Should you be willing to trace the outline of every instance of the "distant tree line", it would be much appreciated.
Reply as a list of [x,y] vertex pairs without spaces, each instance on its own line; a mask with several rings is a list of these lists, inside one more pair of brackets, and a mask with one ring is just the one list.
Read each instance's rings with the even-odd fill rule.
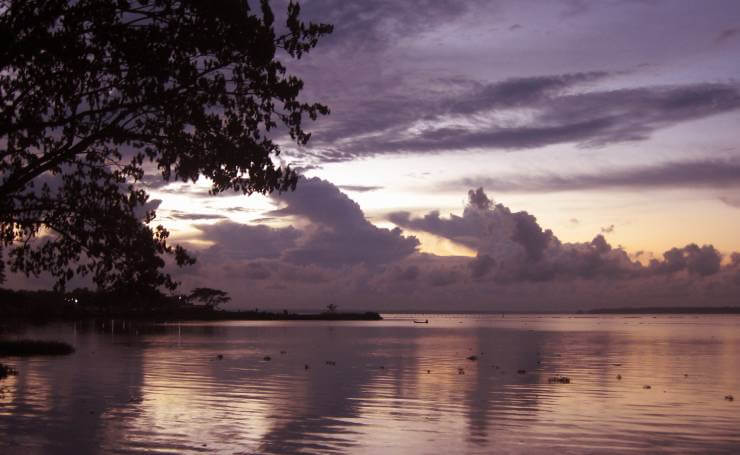
[[119,292],[105,291],[94,291],[84,288],[78,288],[71,292],[12,290],[0,288],[0,322],[9,321],[16,319],[38,321],[60,320],[109,319],[136,319],[148,321],[185,320],[379,320],[383,318],[376,312],[338,312],[336,304],[329,304],[326,311],[313,313],[297,313],[284,310],[276,312],[256,309],[252,310],[226,311],[218,307],[231,299],[225,291],[209,288],[197,288],[186,295],[166,295],[154,293],[147,299]]
[[145,296],[139,293],[134,294],[118,291],[95,291],[84,288],[79,288],[69,292],[42,290],[36,291],[0,289],[0,318],[21,318],[44,319],[70,318],[94,316],[148,316],[160,314],[205,314],[218,311],[218,306],[231,300],[225,291],[208,288],[197,288],[187,295],[165,295],[155,290]]

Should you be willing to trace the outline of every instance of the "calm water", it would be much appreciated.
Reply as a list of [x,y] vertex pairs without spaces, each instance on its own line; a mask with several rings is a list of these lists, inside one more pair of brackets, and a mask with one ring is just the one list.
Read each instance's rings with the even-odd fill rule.
[[[740,316],[581,317],[559,316],[420,316],[430,324],[415,324],[405,316],[387,315],[383,322],[236,322],[126,327],[120,322],[97,327],[65,325],[25,329],[2,336],[64,339],[76,345],[77,353],[62,358],[0,358],[20,371],[18,375],[0,381],[0,453],[256,453],[541,453],[655,452],[740,453]],[[549,384],[548,377],[568,375],[571,384]],[[736,401],[723,399],[731,393]],[[477,362],[465,359],[476,354]]]

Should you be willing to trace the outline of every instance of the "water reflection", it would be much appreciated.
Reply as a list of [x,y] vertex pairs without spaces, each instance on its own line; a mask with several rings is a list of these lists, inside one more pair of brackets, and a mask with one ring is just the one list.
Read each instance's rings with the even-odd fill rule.
[[[738,404],[722,400],[725,394],[740,392],[740,318],[695,317],[661,318],[477,317],[423,315],[432,323],[417,327],[404,318],[369,323],[273,322],[155,325],[131,325],[110,321],[92,327],[65,325],[26,329],[27,333],[7,335],[65,339],[77,345],[77,354],[62,358],[2,359],[19,369],[19,375],[0,381],[0,453],[54,452],[95,453],[154,451],[168,453],[318,453],[447,452],[488,453],[492,450],[508,452],[688,451],[733,453],[740,449]],[[571,384],[549,384],[549,376],[568,375]]]

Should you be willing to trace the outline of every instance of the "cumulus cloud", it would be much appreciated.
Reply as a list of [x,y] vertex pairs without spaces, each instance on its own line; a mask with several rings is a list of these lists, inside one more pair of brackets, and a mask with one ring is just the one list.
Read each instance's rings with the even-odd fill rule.
[[313,265],[302,267],[289,264],[283,264],[280,268],[280,277],[283,282],[297,282],[312,285],[316,285],[328,281],[331,274],[327,271]]
[[474,247],[478,245],[480,233],[481,225],[477,223],[470,223],[462,217],[452,214],[448,218],[444,219],[440,216],[439,210],[430,212],[421,218],[412,218],[409,212],[402,211],[400,212],[394,212],[388,215],[388,220],[401,227],[413,230],[429,232],[452,240],[467,246]]
[[[197,266],[179,273],[195,286],[211,285],[224,281],[227,287],[234,287],[234,282],[251,284],[259,289],[281,289],[292,286],[311,286],[334,281],[343,275],[352,276],[354,270],[382,267],[386,264],[396,264],[415,252],[419,242],[415,237],[403,236],[400,229],[381,229],[368,222],[358,205],[329,182],[315,178],[300,180],[298,192],[274,195],[273,199],[281,206],[267,218],[273,222],[295,219],[300,222],[300,227],[289,226],[275,227],[262,224],[254,225],[223,221],[195,226],[200,232],[198,240],[209,242],[212,246],[199,250]],[[399,274],[400,280],[414,281],[420,270],[412,266],[404,266]],[[207,277],[200,280],[197,276]]]
[[269,268],[264,264],[260,262],[254,262],[245,266],[243,275],[245,279],[258,280],[265,280],[271,277],[272,274]]
[[451,285],[457,282],[460,278],[458,274],[454,269],[444,268],[437,268],[430,270],[427,274],[427,279],[428,283],[432,286],[438,287],[442,287]]
[[[542,229],[534,216],[524,211],[514,212],[502,204],[480,204],[480,200],[490,201],[481,188],[469,191],[469,200],[462,216],[451,215],[447,218],[440,217],[436,211],[419,218],[411,218],[408,213],[393,213],[388,218],[401,227],[424,231],[460,242],[477,250],[478,254],[468,265],[471,277],[478,280],[488,275],[497,282],[513,282],[526,281],[537,282],[561,279],[634,279],[660,275],[683,273],[688,275],[705,277],[718,273],[721,268],[721,254],[711,245],[699,246],[692,244],[682,248],[674,248],[664,253],[662,260],[653,259],[648,266],[632,260],[625,250],[611,246],[601,233],[588,242],[578,243],[563,243],[548,229]],[[613,232],[612,225],[601,232]]]
[[419,274],[419,267],[415,265],[410,265],[406,267],[397,267],[394,275],[398,280],[405,281],[414,281],[418,278]]
[[471,274],[473,278],[481,278],[489,273],[493,269],[497,262],[488,254],[479,255],[468,264],[469,269],[470,267]]
[[654,259],[650,263],[649,270],[661,273],[673,273],[681,271],[688,271],[691,275],[708,276],[717,273],[720,269],[722,257],[718,251],[711,245],[705,245],[700,247],[695,244],[691,244],[681,248],[673,248],[667,251],[663,254],[664,260],[660,261]]
[[224,221],[215,224],[205,225],[196,225],[197,229],[201,231],[201,239],[215,243],[203,254],[239,260],[247,260],[265,258],[278,258],[287,250],[294,247],[302,235],[301,231],[292,227],[280,228],[274,228],[264,225],[254,225],[242,224],[229,221]]
[[[448,310],[456,308],[465,310],[526,309],[568,310],[602,306],[725,303],[740,295],[740,253],[731,254],[727,260],[713,245],[674,247],[658,257],[647,254],[632,256],[621,248],[612,246],[601,233],[585,242],[562,242],[552,231],[541,226],[533,213],[513,210],[492,200],[481,187],[468,192],[468,202],[461,215],[442,216],[436,211],[416,218],[404,212],[389,215],[399,227],[427,232],[466,244],[477,252],[476,257],[444,256],[417,252],[418,241],[396,229],[381,229],[368,222],[359,206],[330,183],[319,179],[304,179],[298,184],[303,193],[275,195],[274,199],[280,206],[271,216],[276,220],[301,222],[294,227],[253,226],[227,222],[199,226],[203,239],[215,243],[199,253],[198,273],[178,275],[190,287],[202,286],[221,287],[233,293],[237,305],[243,307],[322,308],[330,295],[345,308],[388,310],[401,309]],[[633,259],[643,256],[643,263]]]
[[492,202],[487,196],[484,192],[482,187],[480,187],[476,190],[469,190],[468,195],[469,203],[474,206],[481,210],[485,210],[491,208]]
[[367,220],[359,206],[331,183],[317,178],[303,179],[299,182],[299,191],[275,195],[273,199],[286,206],[272,212],[273,216],[295,216],[306,219],[312,224],[301,244],[284,252],[284,259],[299,264],[315,264],[337,266],[362,263],[370,265],[377,265],[399,260],[415,252],[420,242],[414,237],[403,236],[400,229],[393,230],[378,228]]

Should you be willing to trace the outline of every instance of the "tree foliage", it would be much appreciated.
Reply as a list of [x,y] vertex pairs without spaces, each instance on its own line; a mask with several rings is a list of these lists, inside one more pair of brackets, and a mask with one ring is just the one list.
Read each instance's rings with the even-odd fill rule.
[[74,275],[90,275],[99,287],[107,289],[133,286],[174,288],[177,284],[163,271],[165,255],[171,254],[179,266],[194,262],[184,249],[167,244],[169,232],[161,226],[149,227],[155,213],[147,208],[148,195],[140,183],[147,173],[156,173],[166,180],[195,181],[203,175],[211,180],[213,194],[230,189],[247,194],[294,189],[297,181],[295,171],[274,165],[273,158],[281,152],[275,139],[282,134],[303,145],[311,138],[303,128],[304,120],[329,113],[327,106],[299,101],[303,81],[288,73],[282,61],[299,58],[314,47],[321,36],[331,32],[331,25],[301,22],[299,5],[289,4],[286,24],[278,26],[267,0],[252,5],[244,0],[0,0],[0,262],[0,282],[6,262],[12,271],[34,275],[50,272],[61,289]]
[[231,300],[231,299],[226,292],[221,290],[203,287],[194,289],[188,296],[188,300],[193,301],[197,301],[212,309]]

